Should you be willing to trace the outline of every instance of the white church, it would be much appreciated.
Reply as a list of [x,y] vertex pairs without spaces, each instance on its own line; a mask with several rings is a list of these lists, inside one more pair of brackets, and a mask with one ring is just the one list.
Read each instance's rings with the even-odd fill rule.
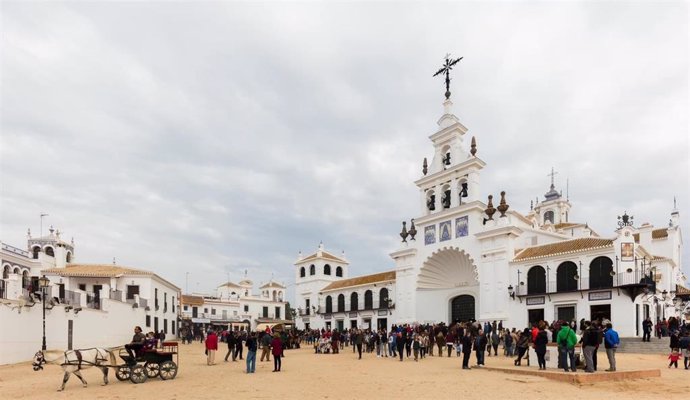
[[690,291],[684,285],[686,278],[681,271],[682,237],[679,224],[680,216],[675,203],[668,222],[658,228],[649,224],[634,225],[632,216],[624,214],[614,221],[615,235],[601,236],[585,224],[568,220],[572,204],[555,187],[553,180],[547,193],[525,214],[510,208],[505,192],[496,193],[481,187],[481,174],[486,163],[478,157],[475,138],[466,139],[467,129],[452,112],[452,102],[446,98],[437,131],[429,137],[434,153],[431,163],[424,162],[421,177],[414,182],[419,189],[420,216],[403,225],[400,248],[390,254],[394,262],[389,271],[350,278],[348,259],[326,251],[321,244],[316,252],[307,256],[299,255],[295,263],[296,327],[303,329],[377,328],[397,323],[407,323],[502,320],[504,326],[522,328],[532,322],[610,318],[621,336],[642,336],[642,320],[649,317],[653,320],[678,316],[690,319]]

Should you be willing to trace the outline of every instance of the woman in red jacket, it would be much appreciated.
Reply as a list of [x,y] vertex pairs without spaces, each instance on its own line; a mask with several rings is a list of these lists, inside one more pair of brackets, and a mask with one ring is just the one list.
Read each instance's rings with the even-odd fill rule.
[[274,370],[271,372],[280,372],[281,368],[282,344],[279,333],[275,333],[274,337],[271,343],[273,358],[274,356]]
[[207,365],[215,365],[215,354],[218,348],[218,336],[214,330],[210,330],[206,338],[205,344],[207,357]]

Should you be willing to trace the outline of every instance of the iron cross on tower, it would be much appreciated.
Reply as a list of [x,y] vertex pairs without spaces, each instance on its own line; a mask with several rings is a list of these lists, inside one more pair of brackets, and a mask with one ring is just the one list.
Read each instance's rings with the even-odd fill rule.
[[445,95],[446,99],[449,99],[451,94],[449,87],[450,85],[450,79],[449,75],[450,71],[463,57],[458,58],[454,60],[450,58],[450,54],[447,54],[445,58],[445,62],[442,68],[440,69],[433,75],[434,77],[438,75],[445,74],[445,80],[446,90]]
[[555,189],[554,180],[555,175],[559,173],[555,171],[553,167],[551,169],[551,173],[550,173],[546,175],[551,177],[551,184],[550,188],[553,189]]

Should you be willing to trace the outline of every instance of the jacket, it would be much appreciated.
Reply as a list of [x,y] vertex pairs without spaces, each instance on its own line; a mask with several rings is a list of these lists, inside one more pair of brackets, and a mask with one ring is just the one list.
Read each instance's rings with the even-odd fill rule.
[[573,349],[577,342],[577,338],[575,333],[573,329],[571,329],[568,325],[564,325],[559,332],[557,336],[557,342],[559,346],[564,346],[568,349]]
[[605,348],[608,349],[613,348],[617,348],[620,343],[619,335],[618,334],[615,330],[611,329],[607,329],[604,334],[604,340]]
[[282,354],[282,342],[280,338],[276,337],[275,336],[271,342],[272,352],[273,356],[281,356]]
[[588,327],[585,331],[582,338],[582,343],[584,347],[596,347],[598,344],[598,335],[599,335],[596,329],[592,327]]
[[212,332],[207,335],[205,342],[205,345],[207,350],[217,350],[218,348],[218,339],[217,335],[213,332]]
[[548,337],[546,333],[547,332],[542,330],[538,332],[534,342],[536,352],[545,352],[548,341]]
[[462,352],[465,354],[470,354],[472,349],[472,341],[473,343],[472,337],[468,335],[469,336],[463,336],[461,340],[462,346]]
[[485,351],[488,342],[486,336],[484,335],[480,335],[474,338],[474,350],[479,351]]

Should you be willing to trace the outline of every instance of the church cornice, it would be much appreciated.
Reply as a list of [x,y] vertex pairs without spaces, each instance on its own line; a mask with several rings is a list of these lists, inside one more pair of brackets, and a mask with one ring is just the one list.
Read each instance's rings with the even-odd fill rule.
[[447,169],[425,176],[414,182],[419,187],[424,186],[436,180],[443,180],[448,178],[452,175],[458,174],[458,177],[463,176],[465,172],[470,172],[461,170],[467,169],[473,166],[481,170],[486,164],[483,160],[472,156],[466,160]]
[[[428,137],[435,143],[439,142],[443,142],[452,139],[452,134],[456,131],[460,131],[461,135],[464,135],[468,130],[461,122],[456,122],[451,125],[445,128],[440,130],[433,134]],[[443,115],[439,121],[446,119],[450,117],[457,121],[457,118],[453,115]]]
[[494,228],[480,232],[476,233],[474,236],[478,239],[482,240],[499,236],[508,235],[515,237],[519,237],[524,231],[522,229],[515,226],[509,226],[505,226]]

